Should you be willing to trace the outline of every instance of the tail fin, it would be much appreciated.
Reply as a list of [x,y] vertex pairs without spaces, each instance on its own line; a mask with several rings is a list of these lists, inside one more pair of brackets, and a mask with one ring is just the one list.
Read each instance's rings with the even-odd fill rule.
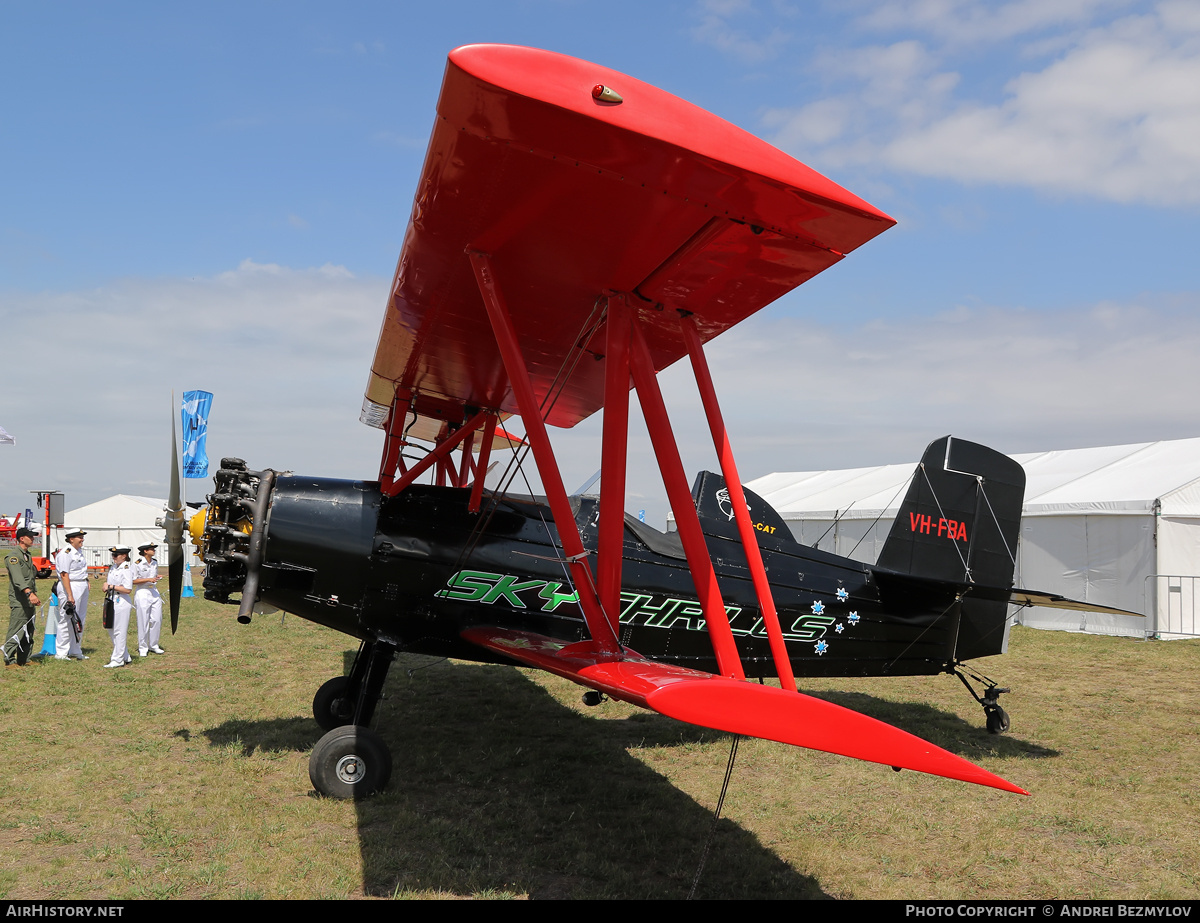
[[[725,479],[721,475],[702,470],[697,476],[692,487],[692,494],[703,531],[708,534],[721,536],[741,541]],[[795,539],[785,522],[774,508],[751,490],[743,486],[743,492],[751,521],[759,537],[759,544],[774,547],[795,544]]]
[[946,436],[930,444],[915,472],[902,505],[876,564],[882,570],[953,583],[1009,588],[1012,584],[1026,477],[1019,463],[985,446]]
[[[960,586],[967,591],[959,596],[958,620],[951,659],[961,661],[1004,652],[1007,645],[1007,602],[1013,579],[1025,484],[1025,473],[1018,463],[987,447],[948,436],[931,443],[917,469],[876,565],[881,588],[911,599],[929,594],[927,580]],[[904,576],[921,579],[918,587]]]

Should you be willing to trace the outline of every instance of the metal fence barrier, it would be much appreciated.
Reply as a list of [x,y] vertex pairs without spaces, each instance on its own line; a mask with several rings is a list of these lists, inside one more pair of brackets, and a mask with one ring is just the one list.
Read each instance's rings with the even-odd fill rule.
[[1197,618],[1197,582],[1200,576],[1152,574],[1145,578],[1144,591],[1148,623],[1147,637],[1178,639],[1200,637],[1200,622]]

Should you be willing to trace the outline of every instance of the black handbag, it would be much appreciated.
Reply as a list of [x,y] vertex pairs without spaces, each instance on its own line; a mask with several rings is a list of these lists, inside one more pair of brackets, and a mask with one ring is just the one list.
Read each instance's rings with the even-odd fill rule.
[[114,627],[115,619],[115,590],[109,589],[105,594],[102,622],[104,628],[110,630]]

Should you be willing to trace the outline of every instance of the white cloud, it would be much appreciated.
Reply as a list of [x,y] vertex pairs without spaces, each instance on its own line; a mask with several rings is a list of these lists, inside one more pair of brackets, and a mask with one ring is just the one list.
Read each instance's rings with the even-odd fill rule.
[[[965,98],[958,72],[945,68],[943,58],[915,39],[823,57],[819,65],[836,79],[856,83],[860,89],[789,110],[774,109],[764,116],[778,143],[803,159],[813,157],[823,165],[880,164],[905,172],[969,182],[1030,186],[1052,192],[1168,206],[1193,206],[1200,203],[1200,14],[1195,7],[1166,2],[1148,14],[1125,17],[1079,33],[1043,69],[1027,71],[1007,81],[1000,101]],[[882,6],[868,21],[900,23],[904,12],[914,25],[930,29],[942,21],[942,32],[981,40],[994,27],[999,38],[1058,21],[1076,23],[1102,4],[1081,2],[1042,6],[1011,4],[993,11],[975,4],[930,1]],[[978,25],[977,36],[964,23]]]
[[6,343],[30,357],[24,374],[10,375],[8,420],[20,428],[21,444],[0,457],[0,510],[24,503],[27,489],[50,486],[67,492],[70,507],[119,492],[152,494],[148,481],[166,485],[170,389],[204,388],[216,393],[208,453],[214,462],[224,455],[238,455],[257,465],[286,467],[336,476],[372,477],[377,469],[379,435],[356,421],[386,297],[387,279],[359,279],[337,265],[301,270],[246,260],[235,270],[200,279],[122,280],[90,291],[4,296]]
[[[1015,308],[959,309],[939,316],[839,330],[780,320],[736,330],[714,351],[714,365],[732,370],[717,375],[726,403],[736,399],[743,428],[760,432],[751,442],[788,446],[806,456],[827,455],[838,465],[894,460],[898,457],[864,458],[880,454],[879,446],[901,439],[920,443],[950,431],[996,443],[1003,450],[1068,447],[1063,442],[1120,442],[1200,434],[1200,414],[1193,405],[1200,387],[1200,369],[1192,359],[1200,348],[1200,297],[1190,296],[1179,305],[1103,304],[1076,311],[1030,312]],[[796,395],[785,409],[763,395]],[[855,444],[853,459],[835,446]]]
[[878,30],[919,29],[947,42],[960,43],[995,42],[1056,27],[1083,25],[1089,23],[1097,13],[1132,6],[1132,0],[1017,0],[1005,3],[996,3],[985,0],[890,0],[879,4],[864,15],[860,21],[861,25]]
[[768,109],[762,119],[774,134],[773,143],[802,157],[816,147],[826,162],[878,162],[883,131],[895,132],[925,125],[944,113],[952,101],[952,94],[960,79],[956,73],[938,70],[939,61],[917,40],[904,40],[892,44],[826,52],[814,59],[813,68],[841,84],[859,84],[858,92],[822,99],[798,109]]
[[[10,374],[3,425],[20,438],[17,446],[0,446],[0,510],[23,508],[30,488],[64,489],[71,507],[119,492],[154,495],[165,493],[169,389],[204,388],[215,392],[209,456],[238,455],[253,464],[335,477],[374,477],[381,434],[356,422],[387,290],[387,279],[358,279],[337,265],[304,270],[245,261],[236,269],[206,279],[126,280],[92,291],[5,297],[11,341],[31,357],[22,374]],[[1200,435],[1200,386],[1200,294],[1058,312],[1031,312],[1009,307],[952,311],[938,316],[841,328],[793,319],[754,318],[711,343],[708,356],[744,478],[775,471],[863,465],[915,458],[929,440],[949,432],[1011,452]],[[661,380],[688,474],[716,464],[687,363],[665,371]],[[601,414],[573,429],[551,431],[569,490],[585,481],[599,467]],[[644,432],[632,437],[628,507],[661,526],[667,512],[660,479]],[[37,362],[46,343],[54,348],[48,371]]]
[[883,156],[895,167],[929,175],[946,175],[969,181],[1000,181],[1097,196],[1123,202],[1144,201],[1162,205],[1200,204],[1200,50],[1196,37],[1168,33],[1159,22],[1130,20],[1089,36],[1082,44],[1041,72],[1024,74],[1009,83],[1007,100],[996,106],[969,105],[897,137],[884,147]]
[[[1200,294],[1169,300],[1160,297],[1133,304],[1101,304],[1074,311],[1032,312],[1016,308],[960,309],[937,316],[841,329],[793,319],[752,319],[712,342],[707,351],[741,473],[746,480],[774,471],[850,467],[915,459],[932,439],[951,433],[1009,453],[1200,436],[1200,412],[1194,404],[1200,389]],[[686,361],[666,371],[660,378],[688,474],[717,464]],[[647,520],[661,528],[667,509],[648,440],[640,429],[631,444],[628,509],[647,508]],[[555,447],[569,488],[583,482],[599,465],[600,421],[600,416],[561,436]]]
[[763,15],[750,0],[703,0],[698,6],[698,22],[691,31],[693,39],[749,64],[755,64],[775,58],[792,38],[790,32],[770,23],[771,19],[783,12],[779,4],[773,5],[765,23]]

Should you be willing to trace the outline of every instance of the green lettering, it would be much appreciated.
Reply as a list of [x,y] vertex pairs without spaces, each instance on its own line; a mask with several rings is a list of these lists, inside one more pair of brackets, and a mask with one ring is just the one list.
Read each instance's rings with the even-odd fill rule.
[[833,617],[805,614],[798,617],[793,623],[790,631],[784,633],[784,639],[806,642],[814,641],[824,636],[828,628],[837,620]]
[[650,627],[671,629],[677,626],[694,630],[699,627],[698,621],[703,614],[703,610],[698,604],[684,600],[672,599],[663,605],[661,612],[647,620],[646,625]]
[[578,592],[574,591],[566,593],[559,593],[562,583],[554,582],[549,582],[538,592],[538,596],[547,602],[541,609],[545,612],[554,612],[562,603],[578,604],[579,599]]
[[436,594],[437,597],[465,601],[479,601],[484,597],[496,582],[501,579],[502,575],[493,573],[464,570],[456,573],[447,582],[447,587]]
[[514,608],[527,608],[525,603],[517,594],[524,591],[539,589],[545,586],[546,581],[534,580],[518,583],[519,578],[512,575],[504,575],[495,586],[490,589],[480,601],[486,604],[493,604],[502,597]]

